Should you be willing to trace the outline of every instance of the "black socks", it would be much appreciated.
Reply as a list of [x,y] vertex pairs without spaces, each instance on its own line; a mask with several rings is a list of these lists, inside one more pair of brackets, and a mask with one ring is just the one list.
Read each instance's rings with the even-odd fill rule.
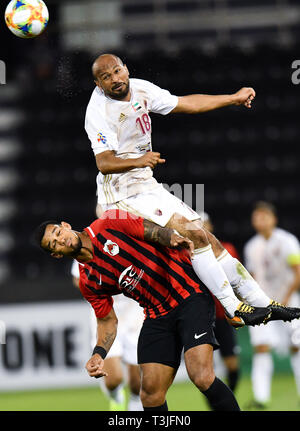
[[143,407],[144,411],[168,411],[168,407],[167,402],[166,400],[165,403],[163,405],[155,407]]
[[224,384],[221,380],[216,377],[214,381],[210,387],[205,391],[201,391],[205,395],[212,410],[217,411],[240,411],[240,409],[236,399],[233,393],[226,384]]

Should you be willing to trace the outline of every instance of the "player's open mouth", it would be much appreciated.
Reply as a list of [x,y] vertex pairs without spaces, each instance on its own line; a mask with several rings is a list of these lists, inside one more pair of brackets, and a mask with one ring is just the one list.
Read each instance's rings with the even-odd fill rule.
[[117,90],[121,89],[124,84],[122,83],[115,85],[113,88],[114,91]]

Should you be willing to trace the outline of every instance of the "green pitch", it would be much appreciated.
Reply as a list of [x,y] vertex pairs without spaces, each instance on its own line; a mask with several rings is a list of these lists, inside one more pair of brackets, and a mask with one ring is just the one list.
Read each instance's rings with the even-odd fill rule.
[[[108,403],[105,397],[95,384],[95,387],[90,387],[55,390],[46,390],[8,393],[0,393],[0,411],[98,411],[108,411]],[[204,396],[190,383],[177,383],[170,388],[167,399],[170,411],[203,411],[208,410]],[[273,377],[272,392],[272,401],[268,409],[272,411],[295,411],[300,410],[300,405],[297,397],[295,385],[293,377],[289,374],[278,374]],[[236,396],[242,410],[246,410],[246,406],[252,396],[250,380],[246,375],[240,382],[236,392]]]

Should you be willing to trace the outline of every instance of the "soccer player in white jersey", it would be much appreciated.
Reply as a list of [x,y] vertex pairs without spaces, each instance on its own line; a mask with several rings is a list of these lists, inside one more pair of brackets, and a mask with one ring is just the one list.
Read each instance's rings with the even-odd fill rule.
[[[117,335],[112,346],[105,359],[105,369],[108,375],[104,379],[99,379],[99,384],[101,389],[109,399],[109,407],[111,411],[142,411],[143,409],[139,395],[140,389],[140,371],[137,362],[137,346],[139,334],[144,320],[143,310],[138,303],[123,295],[114,295],[114,308],[118,319],[119,325]],[[90,322],[91,332],[91,344],[93,349],[95,344],[97,323],[93,309],[91,307],[91,318]],[[71,269],[71,273],[75,287],[79,288],[79,263],[74,259]],[[129,390],[128,405],[126,409],[126,396],[124,388],[125,374],[127,374]],[[124,364],[126,367],[126,373],[124,373]]]
[[[292,307],[299,307],[300,299],[299,295],[300,283],[300,245],[298,240],[294,235],[287,231],[277,227],[277,221],[276,210],[272,204],[265,202],[258,202],[252,213],[252,224],[257,234],[247,242],[244,249],[246,265],[267,295],[284,304],[288,304]],[[249,328],[251,342],[254,348],[254,352],[252,364],[252,382],[254,401],[248,405],[252,408],[264,408],[270,400],[273,369],[273,364],[271,352],[272,348],[284,353],[284,347],[290,348],[292,369],[294,374],[297,390],[300,398],[300,320],[295,320],[292,322],[272,321],[258,328]]]
[[[247,276],[247,272],[238,261],[230,256],[214,236],[203,228],[199,215],[184,203],[166,190],[153,176],[153,169],[159,163],[165,163],[158,152],[152,152],[150,111],[164,115],[171,113],[200,113],[231,105],[244,105],[249,109],[256,92],[251,88],[243,88],[234,94],[213,96],[200,94],[178,97],[145,80],[129,78],[128,69],[119,58],[111,54],[103,54],[97,58],[93,64],[92,70],[96,86],[93,92],[86,111],[85,128],[91,142],[99,172],[97,178],[98,202],[104,210],[118,208],[144,217],[160,225],[175,229],[181,234],[197,243],[192,262],[195,273],[209,289],[220,301],[233,325],[238,326],[245,324],[258,324],[279,315],[285,317],[288,310],[281,306],[273,307],[269,298],[252,278]],[[300,318],[300,313],[289,311],[289,318]],[[240,301],[235,294],[239,295],[246,304]]]

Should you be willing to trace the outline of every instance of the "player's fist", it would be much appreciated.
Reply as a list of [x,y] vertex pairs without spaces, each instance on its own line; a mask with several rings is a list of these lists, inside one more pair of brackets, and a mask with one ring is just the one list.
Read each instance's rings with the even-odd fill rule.
[[86,365],[86,369],[88,373],[91,377],[99,378],[105,376],[109,375],[104,371],[103,372],[104,361],[102,357],[98,354],[94,354],[89,360]]
[[182,236],[176,232],[173,232],[170,239],[170,247],[181,247],[186,248],[189,252],[190,256],[192,257],[194,250],[194,243],[188,238]]
[[162,159],[159,152],[155,152],[149,151],[142,156],[136,159],[136,167],[139,168],[150,167],[152,170],[158,164],[165,163],[165,159]]
[[243,87],[237,92],[233,95],[234,99],[234,105],[243,105],[248,108],[251,108],[251,104],[254,99],[256,95],[256,94],[253,88],[249,87]]

